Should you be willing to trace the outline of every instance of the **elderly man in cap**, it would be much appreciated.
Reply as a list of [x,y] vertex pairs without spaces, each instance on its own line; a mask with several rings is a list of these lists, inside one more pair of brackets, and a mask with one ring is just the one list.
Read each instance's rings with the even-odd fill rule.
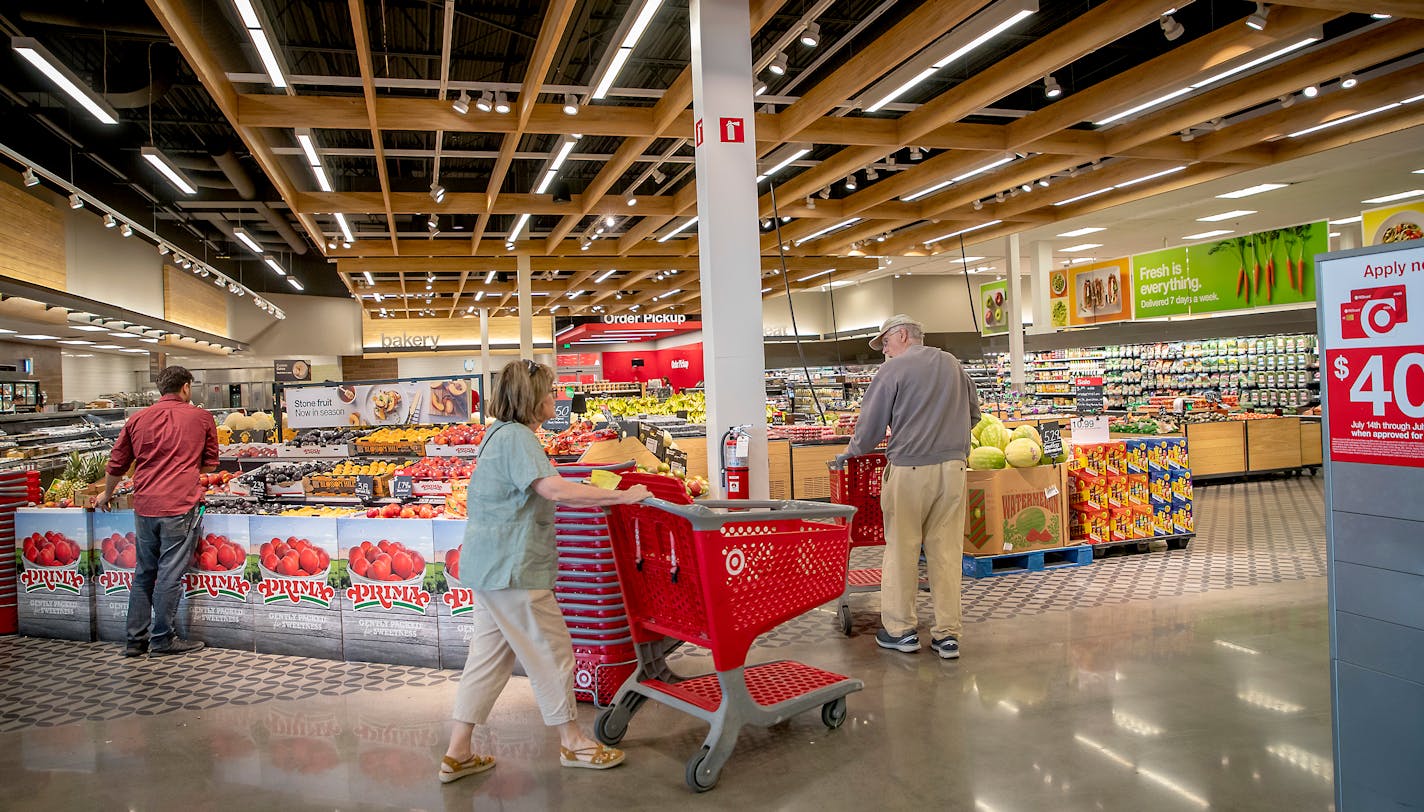
[[966,460],[970,447],[970,430],[980,417],[977,390],[958,359],[950,353],[924,345],[923,325],[902,313],[886,320],[870,345],[887,357],[863,397],[861,414],[847,454],[854,457],[872,452],[890,430],[881,497],[886,543],[882,573],[882,626],[875,639],[880,647],[908,653],[919,652],[916,605],[920,551],[925,553],[934,608],[931,647],[943,659],[958,659],[961,628],[960,587]]

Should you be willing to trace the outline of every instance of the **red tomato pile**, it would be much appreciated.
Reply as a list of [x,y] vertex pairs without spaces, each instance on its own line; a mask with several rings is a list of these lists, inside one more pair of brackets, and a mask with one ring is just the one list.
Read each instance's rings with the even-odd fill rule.
[[194,555],[193,568],[209,572],[227,572],[245,565],[247,553],[245,549],[225,536],[209,533],[202,538]]
[[447,551],[444,558],[446,573],[457,580],[459,579],[459,558],[462,545]]
[[122,534],[115,532],[101,542],[102,558],[107,564],[126,569],[134,569],[136,565],[136,534],[132,532]]
[[260,546],[260,558],[262,566],[269,571],[283,576],[313,576],[323,573],[328,569],[330,562],[328,553],[308,540],[289,536],[285,541],[276,537]]
[[25,559],[40,566],[50,567],[57,566],[67,566],[78,561],[82,550],[77,543],[60,533],[47,531],[42,534],[36,532],[23,540],[23,554]]
[[374,581],[405,581],[423,573],[427,564],[420,554],[407,548],[399,542],[381,540],[375,543],[366,541],[350,549],[348,556],[349,569],[358,576]]

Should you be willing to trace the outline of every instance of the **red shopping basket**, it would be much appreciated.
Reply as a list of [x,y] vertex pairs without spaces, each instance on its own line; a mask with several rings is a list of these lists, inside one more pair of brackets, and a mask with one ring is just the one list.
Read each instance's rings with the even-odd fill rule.
[[[887,463],[886,454],[873,453],[865,455],[841,458],[828,463],[831,497],[833,503],[855,507],[856,512],[850,523],[850,547],[881,546],[885,544],[883,516],[880,501],[884,469]],[[852,625],[848,596],[854,592],[879,591],[882,580],[882,570],[877,568],[849,569],[843,594],[837,608],[837,622],[843,634],[850,636]]]

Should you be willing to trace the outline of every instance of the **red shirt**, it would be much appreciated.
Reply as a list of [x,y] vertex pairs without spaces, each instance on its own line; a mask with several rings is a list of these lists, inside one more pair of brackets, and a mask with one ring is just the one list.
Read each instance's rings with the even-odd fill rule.
[[134,507],[137,515],[148,517],[176,516],[186,514],[200,501],[204,490],[199,481],[200,468],[216,466],[220,459],[215,420],[210,412],[182,401],[177,394],[163,396],[158,403],[142,410],[128,419],[112,451],[107,469],[108,475],[121,476],[136,462]]

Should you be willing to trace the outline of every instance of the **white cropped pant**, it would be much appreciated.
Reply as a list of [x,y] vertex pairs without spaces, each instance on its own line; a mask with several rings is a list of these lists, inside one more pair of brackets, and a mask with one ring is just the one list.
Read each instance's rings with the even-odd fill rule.
[[475,592],[474,625],[467,660],[458,686],[453,716],[456,721],[479,725],[484,724],[511,674],[516,657],[526,670],[546,726],[558,726],[576,719],[577,711],[573,693],[574,661],[570,634],[551,590],[506,589]]

